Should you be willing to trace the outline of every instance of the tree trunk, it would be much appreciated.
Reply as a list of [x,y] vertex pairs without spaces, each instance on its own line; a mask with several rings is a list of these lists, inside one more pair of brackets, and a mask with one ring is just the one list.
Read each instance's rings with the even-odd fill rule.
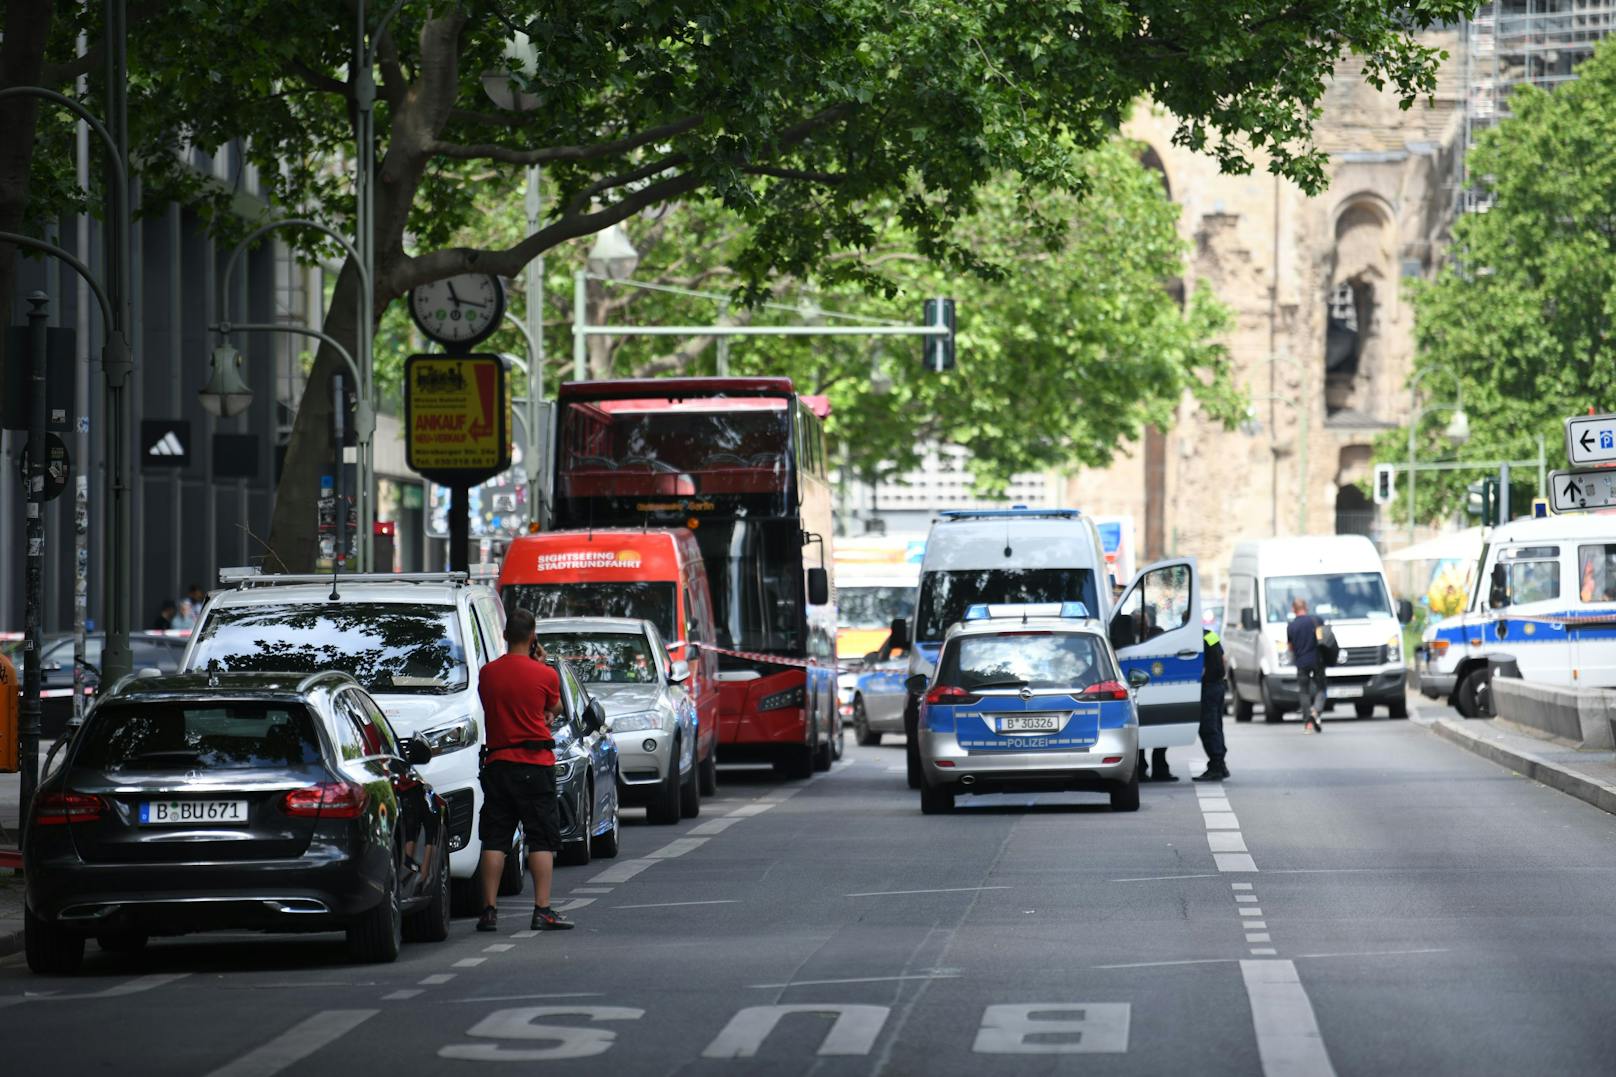
[[[0,99],[0,190],[0,231],[21,232],[29,197],[31,165],[35,143],[39,101],[33,97]],[[43,68],[45,51],[54,7],[52,0],[6,0],[4,32],[0,37],[0,88],[38,84]],[[16,286],[18,248],[10,244],[0,244],[0,328],[10,324],[10,301]],[[4,358],[5,334],[0,331],[0,358]]]

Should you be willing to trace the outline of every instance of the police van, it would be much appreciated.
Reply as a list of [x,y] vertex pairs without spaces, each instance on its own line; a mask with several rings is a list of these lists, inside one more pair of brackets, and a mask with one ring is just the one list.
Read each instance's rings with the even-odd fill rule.
[[1107,792],[1113,810],[1134,811],[1139,807],[1139,719],[1132,691],[1149,683],[1150,676],[1140,668],[1124,675],[1102,622],[1090,618],[1083,602],[1040,604],[973,605],[946,634],[932,675],[914,674],[910,686],[921,695],[918,719],[918,752],[922,769],[921,804],[924,814],[948,813],[961,794],[1071,790]]
[[1489,659],[1496,657],[1513,659],[1524,679],[1561,686],[1616,687],[1616,520],[1607,515],[1567,515],[1510,522],[1491,531],[1483,548],[1465,611],[1426,628],[1420,650],[1420,691],[1429,698],[1447,701],[1468,718],[1488,713],[1486,690]]
[[[1201,586],[1195,559],[1179,558],[1148,565],[1135,574],[1115,600],[1103,542],[1093,519],[1075,509],[1017,507],[1008,509],[947,511],[940,513],[927,538],[914,614],[893,624],[894,639],[911,643],[908,675],[932,676],[949,627],[961,621],[969,607],[981,604],[1079,602],[1105,630],[1125,675],[1136,668],[1149,674],[1149,681],[1136,695],[1141,749],[1193,744],[1197,734],[1202,663]],[[918,754],[919,694],[909,690],[904,714],[909,787],[920,789],[922,772]]]

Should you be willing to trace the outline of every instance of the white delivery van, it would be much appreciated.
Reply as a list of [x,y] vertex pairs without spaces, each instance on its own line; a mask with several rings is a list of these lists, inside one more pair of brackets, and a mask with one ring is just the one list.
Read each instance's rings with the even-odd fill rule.
[[[1194,558],[1173,559],[1146,566],[1133,576],[1119,597],[1113,598],[1104,543],[1093,519],[1074,509],[1007,509],[940,512],[927,537],[913,619],[901,626],[911,641],[909,673],[930,676],[947,630],[974,604],[1081,602],[1094,618],[1108,624],[1113,646],[1125,674],[1143,669],[1151,680],[1136,692],[1142,749],[1192,744],[1197,734],[1203,650],[1200,585]],[[917,699],[911,694],[904,709],[910,786],[917,788],[920,775],[916,747]]]
[[1608,515],[1568,515],[1518,520],[1494,529],[1487,537],[1465,611],[1427,627],[1421,647],[1420,686],[1422,694],[1451,703],[1467,718],[1489,712],[1484,696],[1488,663],[1492,656],[1514,658],[1523,679],[1565,686],[1616,687],[1616,519]]
[[1223,640],[1237,721],[1251,721],[1254,705],[1261,702],[1267,722],[1280,721],[1285,713],[1299,710],[1298,677],[1288,649],[1286,634],[1294,597],[1306,598],[1310,612],[1329,624],[1341,649],[1337,664],[1326,669],[1327,700],[1352,704],[1360,717],[1369,717],[1376,706],[1385,706],[1392,718],[1407,718],[1401,626],[1412,617],[1412,607],[1406,600],[1394,608],[1379,554],[1368,538],[1360,535],[1323,535],[1276,538],[1238,543],[1230,563]]

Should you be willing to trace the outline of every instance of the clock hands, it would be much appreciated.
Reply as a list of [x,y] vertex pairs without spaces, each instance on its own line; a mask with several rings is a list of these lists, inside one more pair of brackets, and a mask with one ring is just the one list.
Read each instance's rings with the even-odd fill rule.
[[457,307],[464,306],[468,306],[481,309],[486,307],[487,303],[477,303],[460,299],[454,289],[452,281],[446,281],[450,299]]

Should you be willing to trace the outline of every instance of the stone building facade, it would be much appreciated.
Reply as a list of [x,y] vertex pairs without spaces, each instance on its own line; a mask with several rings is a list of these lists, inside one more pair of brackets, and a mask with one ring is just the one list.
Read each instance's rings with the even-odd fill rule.
[[[1180,404],[1174,424],[1125,449],[1108,469],[1078,472],[1067,482],[1067,502],[1094,513],[1128,513],[1135,517],[1142,561],[1177,553],[1198,556],[1212,586],[1219,588],[1233,546],[1240,538],[1305,533],[1357,532],[1398,546],[1356,484],[1371,476],[1371,444],[1382,431],[1400,425],[1409,413],[1413,323],[1408,282],[1430,276],[1438,265],[1458,196],[1464,128],[1458,34],[1441,34],[1430,41],[1449,50],[1436,95],[1407,111],[1363,81],[1361,62],[1345,61],[1327,93],[1315,139],[1329,155],[1329,189],[1314,198],[1269,174],[1259,159],[1251,175],[1222,175],[1213,159],[1173,145],[1174,119],[1143,104],[1125,127],[1182,211],[1181,229],[1190,246],[1183,279],[1168,286],[1187,291],[1204,281],[1232,315],[1226,345],[1237,381],[1252,398],[1251,420],[1232,432],[1210,422],[1188,397]],[[1444,400],[1451,386],[1421,386],[1429,399]]]

